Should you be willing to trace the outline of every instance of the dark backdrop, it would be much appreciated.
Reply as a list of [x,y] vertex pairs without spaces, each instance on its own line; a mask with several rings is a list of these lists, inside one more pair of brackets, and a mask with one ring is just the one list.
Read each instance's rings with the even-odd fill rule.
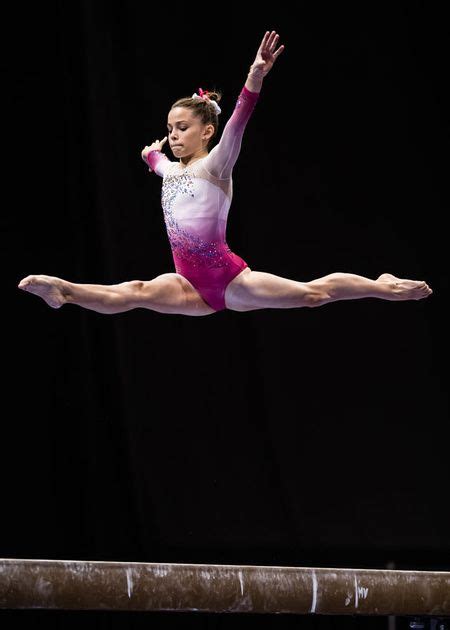
[[[355,9],[300,3],[295,18],[287,4],[241,14],[242,4],[75,1],[11,7],[4,16],[2,44],[3,104],[3,375],[1,557],[421,569],[450,569],[447,356],[447,235],[444,224],[448,217],[448,28],[442,15],[419,3]],[[260,99],[248,124],[234,175],[234,193],[227,230],[228,244],[254,269],[305,281],[339,270],[375,278],[382,272],[428,281],[434,292],[428,300],[399,303],[370,299],[332,303],[316,309],[270,309],[243,313],[223,311],[207,317],[168,315],[141,309],[110,316],[68,305],[55,311],[37,297],[16,289],[22,276],[41,273],[83,283],[111,284],[133,279],[149,279],[174,269],[160,204],[161,178],[149,172],[140,155],[142,148],[165,135],[168,108],[177,98],[217,86],[223,92],[220,134],[232,111],[264,32],[275,29],[286,48],[263,84]],[[130,624],[148,624],[148,615],[2,612],[11,625],[19,616],[55,623]],[[159,614],[154,622],[194,627],[299,623],[294,619]],[[331,626],[330,617],[302,622]]]

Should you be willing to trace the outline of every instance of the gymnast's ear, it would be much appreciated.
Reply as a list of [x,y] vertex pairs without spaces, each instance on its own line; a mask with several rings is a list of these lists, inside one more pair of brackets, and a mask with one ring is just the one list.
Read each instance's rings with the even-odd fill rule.
[[212,137],[214,133],[215,129],[213,124],[209,123],[205,125],[202,136],[203,139],[208,139]]

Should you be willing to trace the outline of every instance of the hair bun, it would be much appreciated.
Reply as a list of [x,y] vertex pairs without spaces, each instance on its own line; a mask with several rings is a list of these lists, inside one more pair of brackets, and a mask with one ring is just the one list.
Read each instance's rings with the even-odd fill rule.
[[219,92],[213,91],[204,91],[204,93],[207,97],[209,100],[217,102],[221,100],[221,95]]
[[210,92],[199,88],[199,93],[201,94],[194,93],[191,98],[197,100],[202,100],[206,103],[211,105],[214,109],[217,115],[221,113],[221,109],[217,102],[221,98],[221,94],[217,92]]

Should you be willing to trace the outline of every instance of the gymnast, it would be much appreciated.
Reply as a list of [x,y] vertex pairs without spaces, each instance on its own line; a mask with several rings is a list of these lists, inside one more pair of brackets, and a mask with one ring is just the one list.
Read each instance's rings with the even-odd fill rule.
[[[77,284],[54,276],[30,275],[21,280],[17,287],[42,297],[53,309],[66,304],[74,304],[103,314],[115,314],[138,308],[145,308],[161,313],[200,316],[227,309],[241,312],[269,308],[317,307],[334,301],[367,298],[376,298],[393,301],[418,300],[427,297],[433,292],[426,282],[398,278],[385,272],[375,280],[349,273],[335,273],[307,282],[284,278],[267,272],[251,270],[245,261],[230,249],[226,241],[226,225],[233,192],[232,173],[240,151],[244,130],[259,98],[263,81],[284,49],[284,45],[278,46],[279,34],[267,31],[264,35],[232,113],[216,146],[209,151],[209,146],[217,133],[220,93],[199,89],[199,93],[175,101],[168,114],[166,136],[143,149],[141,155],[149,170],[162,178],[162,207],[176,272],[162,274],[151,280],[134,280],[111,285]],[[162,150],[167,139],[176,161],[169,160]]]

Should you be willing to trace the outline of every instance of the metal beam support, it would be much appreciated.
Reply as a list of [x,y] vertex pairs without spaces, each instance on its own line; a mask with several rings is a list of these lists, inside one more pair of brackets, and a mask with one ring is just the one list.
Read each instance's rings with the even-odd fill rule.
[[0,609],[128,610],[133,611],[193,611],[227,613],[273,613],[351,615],[405,615],[450,616],[450,572],[412,571],[368,569],[325,568],[156,563],[16,559],[0,559]]

